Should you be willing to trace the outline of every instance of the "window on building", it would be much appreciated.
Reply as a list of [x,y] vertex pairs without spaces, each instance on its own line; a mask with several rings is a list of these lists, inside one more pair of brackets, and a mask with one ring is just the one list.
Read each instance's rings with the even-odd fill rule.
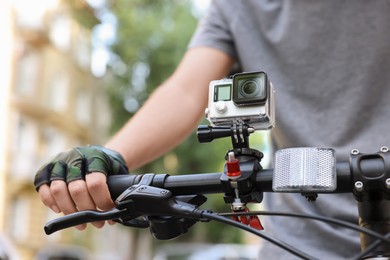
[[44,28],[45,16],[48,10],[54,8],[58,1],[46,0],[36,0],[32,1],[26,0],[14,0],[12,1],[16,16],[16,21],[19,26],[28,28],[39,29]]
[[86,30],[86,29],[79,26],[78,25],[77,35],[78,33],[77,37],[73,37],[74,42],[73,43],[73,54],[76,61],[78,65],[82,68],[86,70],[90,70],[91,56],[91,36],[90,32]]
[[13,147],[11,164],[12,174],[13,178],[32,178],[31,172],[37,168],[36,159],[37,161],[38,137],[38,129],[35,121],[27,117],[20,115],[15,115],[13,133],[14,133],[13,140]]
[[64,13],[58,13],[57,15],[53,16],[52,20],[50,21],[49,34],[49,38],[54,45],[58,48],[64,51],[68,50],[70,47],[72,34],[71,36],[72,26],[72,21],[68,14]]
[[32,96],[35,94],[37,85],[39,80],[42,67],[41,66],[41,62],[42,58],[41,54],[37,49],[33,48],[29,48],[28,46],[24,46],[23,54],[20,58],[19,62],[17,64],[17,70],[15,80],[15,86],[17,94],[23,96]]
[[83,88],[77,88],[76,91],[77,91],[76,98],[75,102],[76,102],[75,110],[75,114],[78,121],[82,123],[87,124],[91,121],[91,109],[92,93],[89,93],[87,89]]
[[23,241],[28,239],[29,225],[30,221],[29,216],[29,201],[27,197],[23,196],[22,197],[18,197],[13,200],[10,206],[11,210],[9,211],[10,217],[9,233],[10,233],[14,240],[19,241]]
[[69,89],[70,81],[69,76],[66,71],[58,71],[55,73],[50,74],[50,78],[48,82],[46,94],[46,102],[49,107],[57,111],[62,111],[67,110],[68,106],[69,98]]
[[45,162],[50,158],[51,158],[60,152],[61,152],[67,149],[68,141],[67,143],[67,138],[62,132],[57,129],[50,126],[46,126],[42,129],[43,133],[43,143],[44,147],[42,155],[42,161]]

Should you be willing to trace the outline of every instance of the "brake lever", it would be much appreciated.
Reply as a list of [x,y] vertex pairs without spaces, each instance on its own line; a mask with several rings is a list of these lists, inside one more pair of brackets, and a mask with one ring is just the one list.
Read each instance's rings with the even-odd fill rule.
[[[147,216],[168,216],[181,217],[193,219],[200,219],[202,210],[199,210],[196,205],[177,200],[169,190],[141,184],[137,184],[130,187],[119,196],[116,201],[117,206],[111,210],[102,212],[101,211],[87,210],[74,213],[49,221],[44,228],[46,234],[52,234],[53,232],[74,226],[91,222],[100,221],[113,220],[127,226],[143,228],[149,227],[150,221]],[[202,204],[202,199],[194,197],[194,203],[198,204]],[[144,215],[146,219],[136,219]],[[190,224],[185,225],[190,227]]]
[[128,210],[125,208],[120,209],[116,208],[104,212],[92,210],[87,210],[81,211],[60,217],[52,220],[45,224],[44,228],[45,234],[49,235],[57,231],[67,228],[91,222],[111,220],[120,219],[121,217],[128,216]]
[[77,212],[54,219],[45,224],[44,229],[45,233],[49,235],[57,231],[71,227],[79,225],[97,221],[101,221],[114,220],[114,221],[127,226],[144,228],[149,227],[149,222],[145,220],[141,220],[135,219],[142,215],[138,214],[134,207],[134,202],[131,200],[127,200],[127,195],[129,190],[132,190],[132,186],[121,194],[120,198],[118,198],[116,202],[117,206],[107,211],[85,210]]
[[133,190],[132,186],[124,192],[121,195],[116,201],[117,206],[107,211],[85,210],[77,212],[54,219],[45,224],[44,229],[45,233],[49,235],[57,231],[82,224],[98,221],[102,221],[113,220],[117,222],[126,226],[141,228],[145,228],[149,227],[149,221],[141,219],[135,219],[141,216],[136,210],[134,206],[134,202],[127,199],[129,191]]

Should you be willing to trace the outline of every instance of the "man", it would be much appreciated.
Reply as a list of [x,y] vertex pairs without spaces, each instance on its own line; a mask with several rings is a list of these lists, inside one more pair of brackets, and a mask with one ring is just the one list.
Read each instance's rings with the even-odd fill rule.
[[[161,155],[180,143],[195,127],[202,116],[206,106],[209,81],[227,76],[233,65],[239,65],[244,72],[263,70],[267,72],[277,91],[276,113],[277,127],[271,131],[275,148],[304,146],[331,147],[337,150],[338,159],[344,159],[352,148],[358,148],[363,151],[374,152],[389,141],[387,120],[390,116],[390,73],[387,73],[390,63],[390,35],[388,31],[390,24],[390,4],[385,1],[306,1],[302,0],[254,1],[215,0],[206,17],[202,20],[189,48],[175,72],[154,93],[141,110],[104,146],[122,155],[129,169],[134,169]],[[75,175],[67,185],[62,174],[54,174],[55,179],[42,179],[42,172],[50,173],[53,168],[46,166],[39,172],[36,184],[43,203],[54,211],[66,214],[85,209],[107,209],[113,206],[106,184],[106,176],[99,172],[88,173],[83,181],[82,174]],[[348,257],[359,251],[358,233],[341,230],[313,221],[288,220],[275,217],[265,223],[266,229],[304,251],[317,257],[326,257],[330,259]],[[301,195],[273,194],[265,197],[266,206],[270,209],[332,216],[356,222],[357,211],[351,195],[321,195],[315,203],[310,204]],[[260,255],[266,259],[278,257],[286,259],[292,256],[266,243]],[[176,132],[160,131],[175,123]],[[65,161],[71,157],[68,152],[59,156]],[[94,171],[109,171],[93,167]],[[98,228],[104,223],[94,223]]]

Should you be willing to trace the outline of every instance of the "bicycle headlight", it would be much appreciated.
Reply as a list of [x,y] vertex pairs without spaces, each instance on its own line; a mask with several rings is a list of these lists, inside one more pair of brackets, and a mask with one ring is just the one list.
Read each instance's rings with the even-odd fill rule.
[[290,148],[277,151],[275,155],[275,165],[273,179],[273,190],[280,192],[310,192],[333,191],[336,189],[336,165],[335,152],[333,149],[319,148]]

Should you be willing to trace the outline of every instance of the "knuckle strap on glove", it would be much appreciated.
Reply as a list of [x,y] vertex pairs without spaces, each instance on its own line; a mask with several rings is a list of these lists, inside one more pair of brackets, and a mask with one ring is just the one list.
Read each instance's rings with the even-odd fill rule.
[[62,180],[68,183],[75,180],[85,179],[86,174],[94,172],[100,172],[106,175],[111,175],[128,174],[128,169],[122,156],[116,152],[101,146],[91,145],[85,147],[78,147],[59,154],[49,163],[40,168],[37,173],[34,180],[34,185],[37,191],[42,184],[50,184],[54,180]]

